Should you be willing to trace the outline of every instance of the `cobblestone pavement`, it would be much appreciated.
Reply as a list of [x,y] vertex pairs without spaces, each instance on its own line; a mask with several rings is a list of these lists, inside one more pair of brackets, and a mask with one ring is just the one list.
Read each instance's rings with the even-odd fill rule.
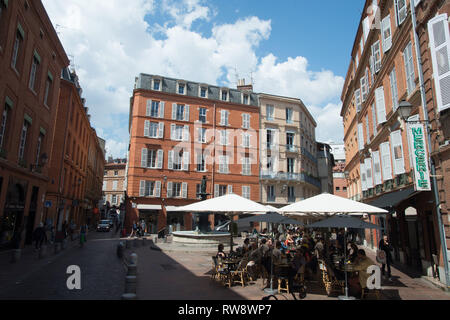
[[[152,250],[150,246],[132,248],[130,252],[136,252],[138,256],[138,268],[137,295],[138,299],[159,300],[181,300],[185,299],[196,300],[259,300],[267,295],[262,289],[262,280],[260,279],[245,286],[237,285],[228,288],[210,279],[212,262],[211,256],[215,254],[215,249],[200,249],[168,243],[159,243],[155,245],[163,251]],[[450,300],[450,294],[439,289],[419,278],[412,278],[392,267],[392,274],[394,279],[392,283],[382,280],[382,295],[381,300]],[[337,292],[328,297],[321,282],[319,273],[312,280],[307,282],[307,296],[305,300],[336,300],[341,293]],[[284,293],[276,295],[281,300],[285,299],[292,300],[292,296]],[[369,257],[375,262],[374,254],[366,250]]]
[[[9,260],[9,254],[5,253],[0,256],[0,266],[1,270],[0,283],[0,299],[59,299],[63,300],[72,299],[86,299],[90,300],[103,299],[120,299],[124,291],[124,282],[126,271],[122,262],[116,255],[116,249],[119,239],[111,233],[103,233],[89,232],[88,241],[83,248],[79,247],[78,242],[69,243],[69,247],[59,253],[49,252],[48,257],[39,260],[35,251],[31,248],[24,249],[23,258],[13,265]],[[67,278],[71,275],[66,273],[67,267],[71,265],[78,265],[81,270],[81,290],[69,290],[66,285]]]

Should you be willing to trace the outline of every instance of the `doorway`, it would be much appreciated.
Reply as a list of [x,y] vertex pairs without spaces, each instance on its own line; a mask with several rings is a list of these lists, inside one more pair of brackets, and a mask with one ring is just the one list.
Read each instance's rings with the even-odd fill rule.
[[31,245],[32,243],[32,235],[34,230],[35,224],[35,220],[37,208],[37,204],[39,189],[39,187],[33,186],[29,212],[27,220],[26,233],[25,241],[25,245]]

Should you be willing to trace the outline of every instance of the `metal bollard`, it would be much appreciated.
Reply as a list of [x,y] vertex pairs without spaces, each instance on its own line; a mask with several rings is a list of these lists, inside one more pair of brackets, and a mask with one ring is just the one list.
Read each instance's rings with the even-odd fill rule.
[[138,259],[138,258],[137,254],[133,252],[130,256],[130,260],[132,265],[137,265]]
[[45,257],[47,253],[47,247],[46,245],[42,245],[39,250],[38,254],[38,258],[41,259]]
[[61,248],[61,243],[57,242],[54,244],[54,253],[56,254],[60,252]]
[[137,296],[136,298],[136,294],[132,293],[126,293],[122,295],[122,300],[136,300]]
[[125,283],[125,293],[136,293],[136,276],[126,276]]
[[12,258],[11,262],[14,263],[20,260],[21,256],[21,249],[14,249],[12,252]]
[[119,242],[118,246],[117,247],[117,255],[119,258],[123,258],[124,250],[124,246],[123,242]]
[[126,240],[126,247],[127,249],[131,248],[131,241],[133,240]]

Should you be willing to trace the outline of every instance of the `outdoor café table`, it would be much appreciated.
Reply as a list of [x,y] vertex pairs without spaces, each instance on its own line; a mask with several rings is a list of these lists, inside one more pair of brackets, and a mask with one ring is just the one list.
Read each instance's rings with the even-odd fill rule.
[[223,260],[222,263],[227,266],[228,271],[232,271],[235,270],[237,265],[239,264],[240,260],[238,259],[229,259],[227,260]]

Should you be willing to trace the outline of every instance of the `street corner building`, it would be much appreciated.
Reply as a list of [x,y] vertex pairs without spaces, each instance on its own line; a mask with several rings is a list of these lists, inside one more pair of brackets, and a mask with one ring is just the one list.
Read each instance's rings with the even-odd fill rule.
[[78,226],[89,218],[95,212],[102,197],[101,193],[105,152],[104,148],[105,142],[97,136],[90,124],[90,118],[75,72],[68,69],[70,62],[64,50],[41,1],[14,1],[0,0],[0,99],[2,116],[0,124],[0,250],[23,247],[31,244],[33,231],[42,221],[49,229],[54,228],[55,241],[61,240],[62,222],[74,221]]
[[[127,167],[127,188],[125,224],[129,232],[133,221],[145,220],[149,233],[158,233],[170,226],[175,230],[192,230],[197,225],[197,218],[190,213],[173,211],[173,207],[185,205],[198,201],[203,176],[207,178],[207,193],[215,197],[230,193],[234,193],[255,201],[260,201],[259,172],[260,167],[259,154],[259,127],[260,123],[258,97],[252,90],[252,85],[243,85],[235,89],[154,75],[140,74],[136,79],[134,91],[130,103],[129,129],[130,138]],[[214,228],[214,215],[209,215],[210,228]]]
[[31,243],[34,226],[41,221],[45,195],[50,181],[49,159],[53,151],[53,134],[57,115],[58,97],[61,84],[60,74],[62,69],[69,65],[69,61],[41,1],[33,1],[25,2],[0,0],[0,109],[2,113],[0,125],[0,249],[18,247]]
[[[343,104],[341,112],[344,126],[344,139],[346,154],[346,166],[347,190],[349,198],[387,209],[391,213],[386,216],[371,216],[369,220],[385,228],[384,232],[390,236],[394,249],[393,256],[394,260],[448,285],[449,227],[448,205],[450,198],[449,179],[450,149],[449,142],[450,72],[449,1],[403,0],[366,1],[351,53],[351,59],[341,98]],[[364,235],[366,246],[376,249],[382,235],[380,231],[366,231]]]

